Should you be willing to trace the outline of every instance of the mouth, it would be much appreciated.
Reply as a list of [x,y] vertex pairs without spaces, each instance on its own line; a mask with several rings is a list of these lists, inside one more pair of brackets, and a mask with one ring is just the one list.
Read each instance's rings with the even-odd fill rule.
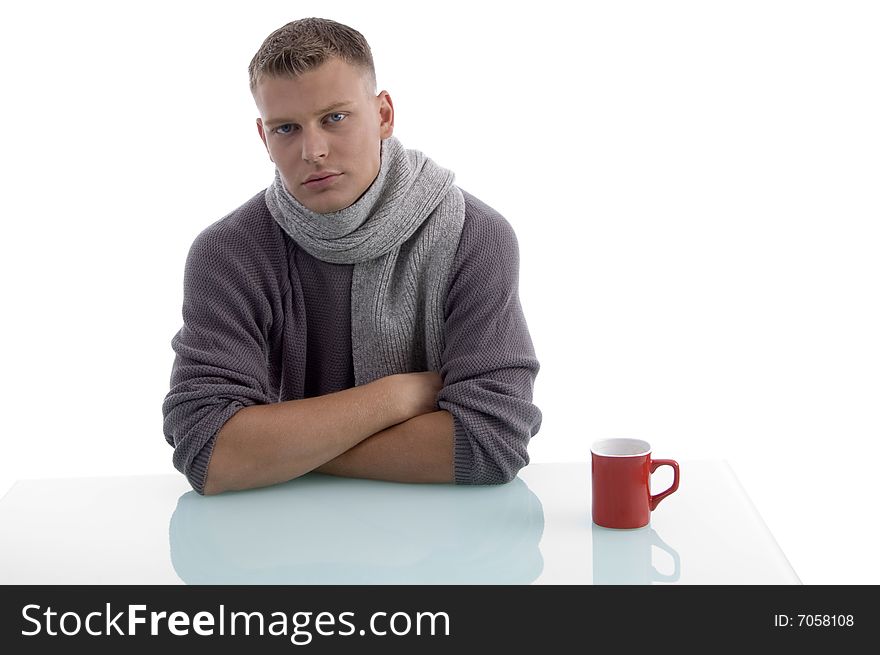
[[306,188],[313,189],[322,188],[334,183],[341,175],[341,173],[336,173],[334,174],[330,174],[324,175],[310,179],[303,183]]

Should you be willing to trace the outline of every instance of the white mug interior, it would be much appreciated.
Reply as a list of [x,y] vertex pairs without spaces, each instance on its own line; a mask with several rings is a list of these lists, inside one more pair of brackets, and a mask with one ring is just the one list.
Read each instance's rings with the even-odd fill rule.
[[629,457],[645,455],[651,453],[651,447],[649,443],[643,440],[628,438],[611,438],[595,442],[591,447],[591,452],[601,456],[612,457]]

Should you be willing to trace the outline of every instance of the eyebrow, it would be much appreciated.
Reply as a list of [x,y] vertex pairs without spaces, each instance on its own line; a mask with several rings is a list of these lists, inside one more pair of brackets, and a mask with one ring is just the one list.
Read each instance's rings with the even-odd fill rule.
[[[321,116],[334,110],[349,106],[355,103],[352,101],[340,101],[332,104],[315,112],[314,116],[317,117]],[[267,127],[272,127],[289,123],[294,123],[295,121],[287,119],[272,119],[264,122]]]

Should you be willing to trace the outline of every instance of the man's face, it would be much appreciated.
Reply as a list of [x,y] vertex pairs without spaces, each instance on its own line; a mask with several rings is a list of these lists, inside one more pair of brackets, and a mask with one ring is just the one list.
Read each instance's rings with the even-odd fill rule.
[[[364,71],[334,57],[313,70],[292,79],[280,78],[266,78],[257,87],[253,95],[262,118],[257,118],[258,131],[287,189],[302,205],[317,213],[330,213],[348,207],[360,198],[376,178],[380,165],[381,140],[391,137],[393,130],[393,108],[390,96],[384,91],[374,97],[367,87]],[[326,178],[313,182],[308,181],[315,176]]]

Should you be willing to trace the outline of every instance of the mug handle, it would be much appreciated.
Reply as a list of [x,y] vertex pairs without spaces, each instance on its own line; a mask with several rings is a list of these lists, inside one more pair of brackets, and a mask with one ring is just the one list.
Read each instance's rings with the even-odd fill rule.
[[674,472],[674,478],[670,488],[659,494],[650,496],[650,510],[653,511],[662,499],[676,491],[679,485],[679,465],[675,460],[665,459],[651,460],[650,473],[654,473],[657,468],[664,465],[671,466]]

